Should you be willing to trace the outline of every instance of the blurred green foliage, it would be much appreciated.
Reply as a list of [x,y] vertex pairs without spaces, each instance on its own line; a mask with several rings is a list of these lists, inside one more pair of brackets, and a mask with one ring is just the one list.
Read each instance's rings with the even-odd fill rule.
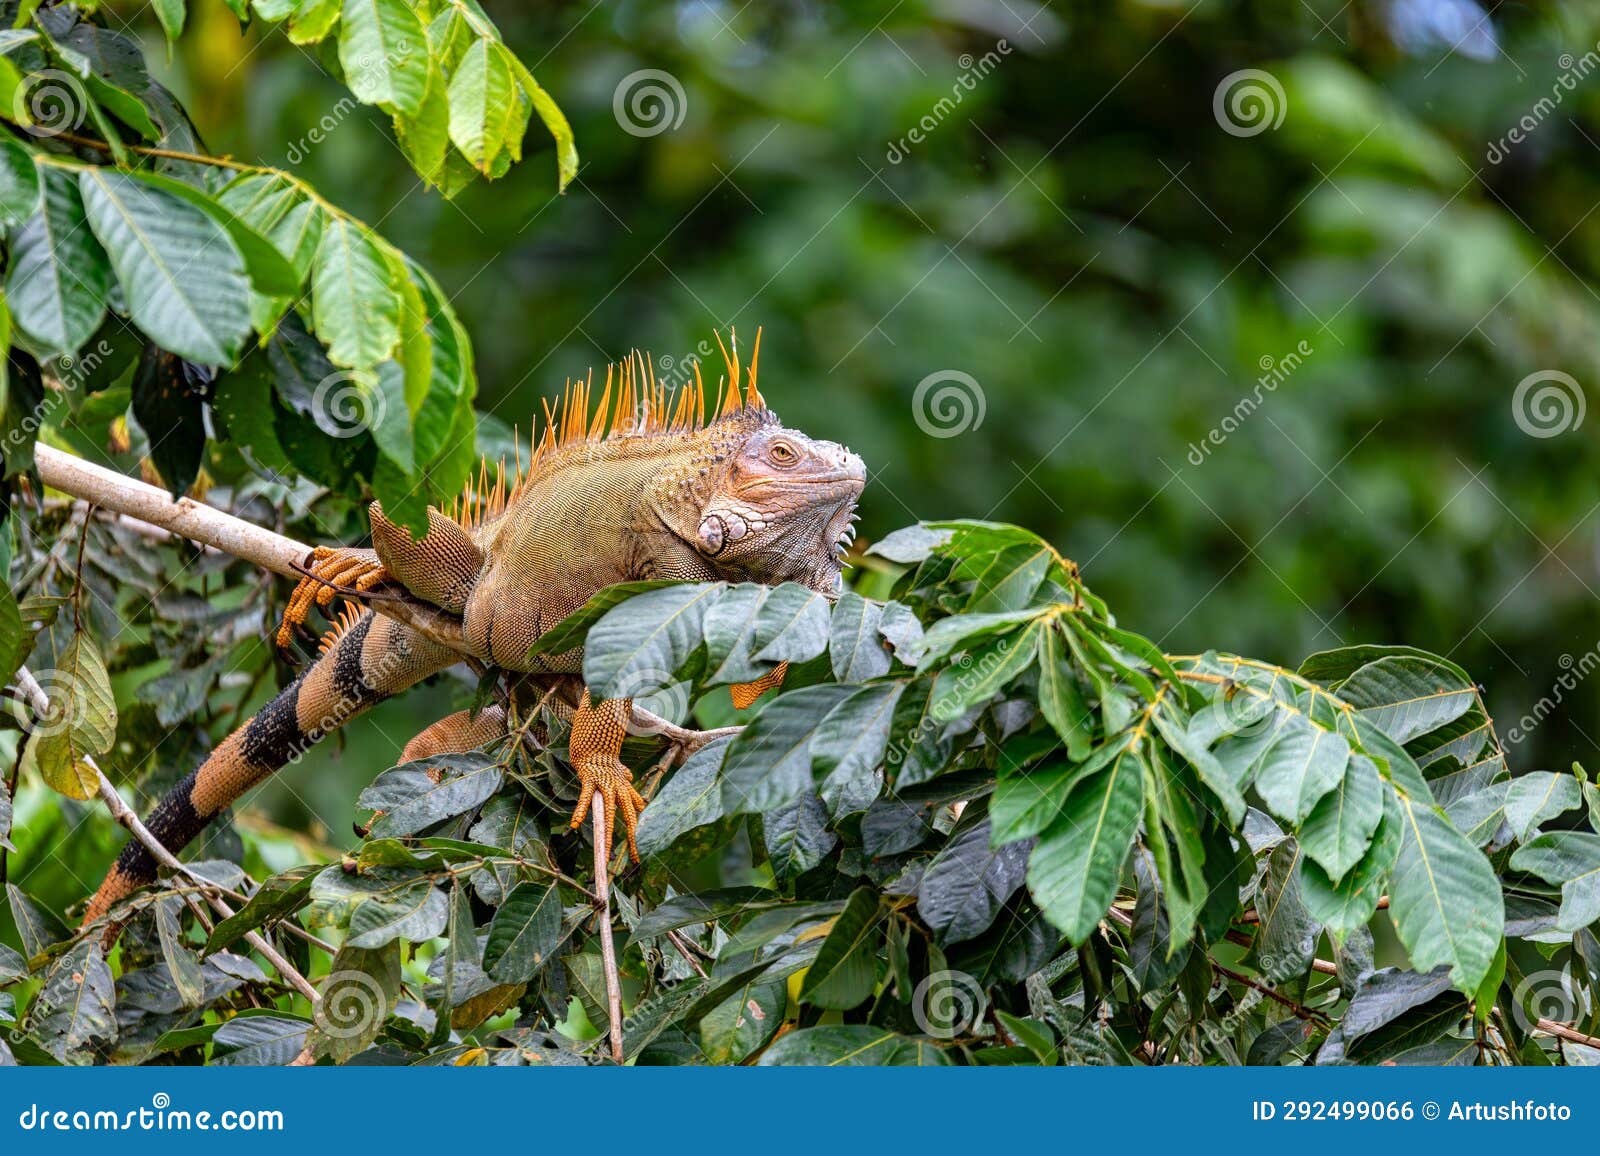
[[[785,420],[861,451],[875,473],[862,507],[869,540],[918,517],[993,517],[1037,528],[1076,560],[1125,621],[1176,652],[1216,645],[1283,661],[1346,642],[1402,641],[1446,653],[1482,678],[1504,731],[1546,695],[1566,700],[1511,756],[1520,771],[1591,757],[1598,717],[1594,688],[1558,689],[1565,666],[1598,645],[1595,422],[1540,439],[1516,423],[1512,395],[1530,373],[1561,370],[1587,391],[1600,382],[1600,88],[1592,78],[1600,12],[1580,3],[1498,4],[1485,13],[1468,0],[1032,4],[1013,0],[908,0],[903,3],[488,3],[488,9],[573,122],[583,166],[565,196],[556,196],[554,149],[530,134],[526,163],[450,203],[419,186],[378,113],[352,105],[312,52],[237,24],[221,4],[199,4],[167,70],[212,151],[294,168],[335,201],[371,223],[438,276],[476,342],[483,409],[520,426],[561,381],[640,346],[680,363],[717,328],[763,329],[762,385]],[[291,775],[341,829],[356,789],[426,715],[411,697],[354,729],[349,741],[371,752],[330,781],[321,751]],[[983,423],[954,437],[929,437],[914,420],[917,383],[942,370],[968,374],[982,388]],[[1269,73],[1267,124],[1225,130],[1216,110],[1219,83],[1243,68]],[[667,121],[651,136],[625,132],[629,76],[647,68],[669,73]],[[1219,445],[1200,445],[1249,397],[1261,401]]]

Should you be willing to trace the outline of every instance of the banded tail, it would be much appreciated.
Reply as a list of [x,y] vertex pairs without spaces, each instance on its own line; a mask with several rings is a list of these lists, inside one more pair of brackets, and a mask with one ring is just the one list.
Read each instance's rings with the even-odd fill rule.
[[[203,762],[164,797],[145,822],[149,830],[174,855],[198,835],[215,816],[244,793],[363,711],[459,660],[459,655],[393,620],[367,611],[346,619],[325,641],[321,656],[257,714],[239,726]],[[130,840],[90,901],[83,923],[99,920],[116,902],[156,878],[156,861],[138,840]]]

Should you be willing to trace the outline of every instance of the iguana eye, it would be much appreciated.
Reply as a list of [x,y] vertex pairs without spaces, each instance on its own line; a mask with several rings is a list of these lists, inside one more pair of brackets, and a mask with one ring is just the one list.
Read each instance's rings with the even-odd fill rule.
[[782,466],[793,464],[798,458],[797,452],[789,445],[783,442],[776,442],[770,449],[770,457],[775,464]]

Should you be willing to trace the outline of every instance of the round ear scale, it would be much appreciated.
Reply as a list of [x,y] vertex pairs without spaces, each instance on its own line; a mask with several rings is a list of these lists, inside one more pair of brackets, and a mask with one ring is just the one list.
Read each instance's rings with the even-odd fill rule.
[[714,516],[707,516],[700,524],[697,534],[697,542],[702,552],[708,556],[714,556],[720,552],[725,544],[726,538],[725,528],[721,518]]

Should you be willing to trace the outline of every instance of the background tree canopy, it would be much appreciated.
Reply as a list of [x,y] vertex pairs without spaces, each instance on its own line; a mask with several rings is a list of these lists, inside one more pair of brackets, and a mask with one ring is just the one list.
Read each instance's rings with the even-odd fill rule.
[[[737,587],[699,591],[682,653],[632,655],[589,645],[596,678],[667,671],[658,702],[707,727],[736,721],[719,686],[788,656],[798,674],[737,736],[700,748],[656,787],[644,867],[619,887],[630,1058],[650,1061],[1087,1062],[1593,1062],[1595,1024],[1597,788],[1583,771],[1595,734],[1595,467],[1583,411],[1600,372],[1598,20],[1579,4],[1480,7],[1471,0],[1233,4],[543,5],[165,0],[149,6],[0,5],[0,194],[11,346],[4,467],[14,487],[39,437],[314,541],[357,541],[370,495],[414,521],[486,451],[498,457],[558,382],[641,346],[680,381],[717,327],[763,325],[764,388],[789,424],[851,443],[870,463],[856,591],[833,605]],[[283,593],[269,576],[31,496],[9,518],[11,664],[70,671],[66,729],[20,744],[0,815],[10,893],[0,1006],[20,1058],[282,1062],[306,1047],[327,1058],[549,1063],[582,1058],[607,1016],[579,841],[555,834],[571,780],[554,754],[507,746],[438,767],[385,769],[420,721],[475,699],[465,677],[412,693],[310,754],[193,853],[247,907],[209,930],[183,904],[182,878],[144,896],[119,956],[63,941],[57,919],[90,890],[121,838],[80,774],[85,751],[148,803],[289,676],[262,637]],[[308,975],[347,977],[356,1028],[314,1015],[240,940],[261,925]],[[655,590],[569,625],[625,639],[690,595]],[[663,750],[659,737],[629,749],[641,770]]]

